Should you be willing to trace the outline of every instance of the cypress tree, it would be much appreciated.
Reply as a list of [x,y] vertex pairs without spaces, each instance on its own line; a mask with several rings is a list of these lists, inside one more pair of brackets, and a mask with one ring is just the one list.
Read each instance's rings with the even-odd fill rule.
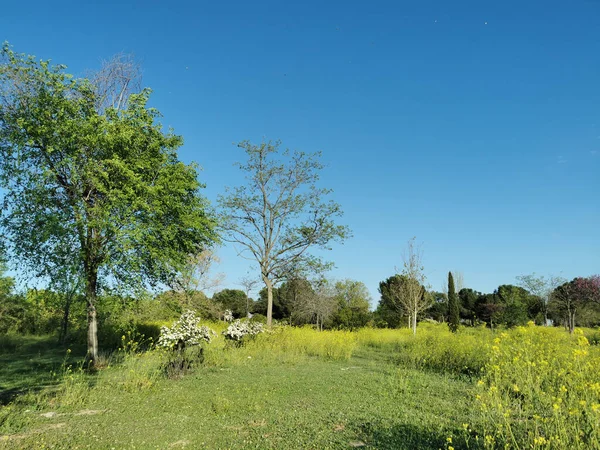
[[459,307],[459,301],[458,296],[455,291],[454,281],[453,276],[451,272],[449,272],[448,277],[448,326],[452,332],[456,332],[458,328],[459,324],[459,316],[460,312]]

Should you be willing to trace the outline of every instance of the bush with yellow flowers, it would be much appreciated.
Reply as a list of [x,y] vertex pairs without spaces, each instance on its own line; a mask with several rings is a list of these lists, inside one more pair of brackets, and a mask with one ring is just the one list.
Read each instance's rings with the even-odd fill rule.
[[557,328],[537,327],[531,322],[527,327],[521,327],[499,334],[489,347],[489,361],[485,366],[482,377],[478,382],[477,400],[482,413],[484,428],[483,442],[486,448],[548,448],[583,449],[600,448],[600,349],[591,345],[580,330],[572,336]]

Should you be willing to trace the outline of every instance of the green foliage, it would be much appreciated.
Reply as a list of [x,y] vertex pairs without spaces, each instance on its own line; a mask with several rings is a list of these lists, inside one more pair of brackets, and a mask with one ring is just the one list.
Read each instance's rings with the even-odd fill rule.
[[176,151],[182,142],[182,138],[171,133],[163,134],[157,110],[147,107],[150,91],[146,90],[132,96],[126,109],[99,114],[94,105],[94,90],[87,79],[76,79],[65,73],[63,65],[52,67],[46,62],[37,63],[33,58],[15,54],[6,45],[1,53],[7,61],[0,69],[1,82],[10,89],[0,107],[0,134],[2,138],[0,171],[2,184],[6,191],[3,224],[17,254],[42,271],[48,253],[59,254],[64,251],[87,254],[88,262],[103,268],[102,276],[137,282],[141,276],[151,280],[168,280],[175,266],[182,263],[187,254],[211,242],[213,223],[205,213],[206,201],[198,195],[197,167],[193,165],[186,166],[177,160]]
[[478,299],[482,294],[478,292],[468,288],[464,288],[459,291],[458,295],[460,304],[460,318],[469,322],[473,327],[477,318],[477,313],[476,308]]
[[[273,288],[272,293],[273,297],[272,312],[272,318],[278,320],[283,320],[289,318],[291,314],[291,310],[290,299],[288,295],[289,291],[285,282],[278,288]],[[264,288],[259,291],[259,297],[253,307],[253,312],[266,316],[267,316],[268,302],[268,295],[267,288]]]
[[460,310],[459,299],[455,289],[454,281],[453,276],[450,271],[448,274],[448,324],[450,331],[455,332],[457,331],[459,326],[460,320]]
[[585,326],[596,326],[600,325],[600,277],[596,276],[586,278],[575,278],[556,287],[550,294],[550,300],[548,304],[548,315],[557,323],[564,324],[572,333],[576,325]]
[[20,329],[20,324],[24,315],[24,307],[19,296],[14,295],[13,291],[15,283],[12,277],[5,276],[6,266],[3,259],[3,255],[0,251],[0,333],[5,333],[11,330],[15,331]]
[[[486,294],[476,293],[470,290],[462,290],[462,298],[465,305],[464,313],[467,317],[475,313],[478,319],[486,323],[492,328],[498,325],[503,325],[508,327],[512,327],[525,324],[530,320],[535,321],[540,324],[544,322],[544,306],[541,298],[532,294],[522,287],[511,285],[502,285],[497,288],[493,294]],[[474,311],[471,310],[475,295],[479,296],[475,301]]]
[[266,324],[266,316],[262,315],[264,314],[254,313],[250,319],[251,322],[255,322],[259,323]]
[[448,315],[448,303],[447,294],[440,292],[430,292],[429,294],[433,299],[430,307],[425,313],[425,317],[434,320],[438,322],[446,322]]
[[396,274],[379,283],[379,291],[381,296],[378,305],[376,313],[377,317],[384,322],[391,328],[396,328],[400,326],[402,319],[408,314],[403,309],[397,297],[398,287],[404,280],[403,276]]
[[247,298],[246,294],[244,291],[233,289],[225,289],[213,294],[212,301],[220,305],[220,310],[230,310],[235,318],[239,318],[246,317],[248,312],[252,311],[253,306],[251,300]]
[[[307,298],[314,295],[314,290],[310,282],[305,279],[292,277],[284,282],[278,287],[272,289],[273,303],[272,317],[277,320],[288,320],[293,324],[298,325],[302,325],[308,322],[305,312],[305,306]],[[253,307],[253,312],[267,316],[268,300],[268,293],[265,287],[259,293],[259,297]]]
[[363,282],[347,279],[345,280],[336,282],[334,287],[335,291],[335,299],[338,304],[338,311],[332,316],[333,326],[344,329],[357,329],[365,326],[371,317],[369,310],[371,297],[366,286]]
[[[64,295],[50,290],[43,290],[31,289],[22,294],[0,295],[0,333],[9,331],[27,334],[45,334],[57,332],[61,324],[64,316]],[[73,309],[75,310],[68,320],[70,324],[81,318],[81,307],[83,303],[79,302]]]
[[119,282],[129,290],[147,283],[170,282],[185,264],[189,254],[195,254],[215,241],[214,222],[206,212],[207,202],[200,194],[197,165],[184,165],[176,157],[183,138],[170,132],[164,134],[157,109],[148,107],[150,89],[131,95],[122,108],[99,109],[96,89],[89,80],[75,78],[65,72],[65,66],[52,66],[47,62],[14,53],[6,43],[0,53],[0,83],[3,93],[0,104],[0,186],[6,190],[0,223],[17,259],[40,276],[52,276],[52,268],[63,263],[72,266],[85,275],[87,300],[90,310],[90,330],[94,330],[95,299],[99,286]]
[[155,298],[146,300],[140,303],[136,313],[143,320],[170,320],[177,317],[186,310],[192,310],[196,312],[201,316],[209,320],[219,320],[222,313],[222,309],[203,293],[198,291],[183,293],[170,290],[159,294]]
[[509,327],[526,324],[529,320],[534,319],[537,314],[541,311],[540,305],[537,298],[533,297],[528,291],[520,287],[512,285],[500,285],[495,292],[498,303],[502,305],[503,311],[501,319],[502,323]]

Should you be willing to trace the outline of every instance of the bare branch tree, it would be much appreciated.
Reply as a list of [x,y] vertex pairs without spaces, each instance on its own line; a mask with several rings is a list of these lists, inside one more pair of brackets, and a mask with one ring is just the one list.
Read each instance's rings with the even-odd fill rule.
[[221,272],[211,277],[210,272],[214,264],[220,263],[220,259],[216,256],[212,250],[207,249],[195,255],[190,255],[186,265],[180,272],[178,277],[173,282],[172,287],[174,290],[183,294],[186,302],[189,305],[196,293],[215,289],[222,284],[225,277]]
[[247,275],[246,277],[241,278],[238,284],[242,286],[246,295],[246,315],[249,319],[250,315],[249,303],[250,299],[250,294],[260,282],[259,278],[255,278]]
[[454,281],[455,288],[455,292],[458,293],[464,288],[466,287],[465,285],[463,272],[458,270],[456,271],[452,271],[452,273]]
[[322,331],[324,324],[335,312],[337,308],[337,300],[335,297],[334,283],[324,278],[320,278],[312,282],[312,291],[308,291],[304,292],[298,306],[298,315],[310,321],[314,320],[317,330]]
[[240,255],[256,261],[260,268],[261,277],[267,289],[267,325],[271,327],[273,302],[273,286],[293,273],[323,264],[320,259],[309,254],[309,248],[329,249],[330,241],[341,241],[349,235],[348,227],[335,224],[334,219],[342,215],[341,207],[333,201],[324,202],[323,198],[329,194],[330,190],[316,187],[322,165],[318,160],[319,155],[285,151],[278,157],[280,142],[270,142],[254,145],[248,142],[243,142],[238,145],[244,149],[248,157],[248,163],[238,165],[247,175],[247,185],[227,190],[226,196],[220,196],[221,218],[220,222],[224,240],[241,247]]
[[538,276],[534,273],[527,275],[516,276],[518,284],[532,294],[541,298],[543,303],[544,325],[548,326],[550,322],[548,318],[548,307],[552,294],[557,287],[565,283],[567,280],[559,276],[550,275],[550,277]]
[[[459,293],[462,289],[466,287],[464,280],[464,276],[462,271],[451,271],[454,279],[456,293]],[[441,283],[441,287],[440,292],[448,296],[448,282],[447,275]]]
[[101,112],[109,108],[113,108],[119,110],[125,108],[130,94],[141,91],[142,72],[141,66],[132,54],[124,53],[118,53],[109,59],[101,61],[101,68],[97,71],[90,73],[88,77],[94,87],[96,94],[96,108]]
[[397,299],[403,310],[408,312],[409,316],[409,323],[413,330],[413,334],[416,334],[417,320],[418,314],[426,310],[431,306],[432,300],[428,294],[425,287],[426,279],[422,262],[422,252],[421,247],[415,245],[416,238],[413,238],[408,241],[407,247],[403,255],[404,264],[400,274],[404,277],[403,282],[395,285]]

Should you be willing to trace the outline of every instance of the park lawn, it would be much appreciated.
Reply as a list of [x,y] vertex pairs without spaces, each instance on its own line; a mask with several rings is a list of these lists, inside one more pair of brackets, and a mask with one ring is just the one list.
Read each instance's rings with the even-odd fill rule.
[[21,412],[21,426],[0,438],[0,448],[139,448],[347,448],[434,449],[448,447],[448,437],[462,435],[462,424],[474,424],[476,415],[472,411],[474,382],[454,376],[399,367],[391,362],[388,353],[360,346],[349,361],[336,361],[307,356],[291,361],[272,361],[249,358],[222,366],[204,366],[176,381],[162,378],[136,389],[124,389],[109,381],[124,378],[127,367],[115,366],[102,371],[94,388],[77,404],[66,406],[49,404]]
[[8,403],[17,396],[27,391],[39,391],[54,387],[59,383],[56,374],[65,359],[66,347],[57,344],[57,336],[49,335],[38,336],[9,334],[0,336],[0,405]]

